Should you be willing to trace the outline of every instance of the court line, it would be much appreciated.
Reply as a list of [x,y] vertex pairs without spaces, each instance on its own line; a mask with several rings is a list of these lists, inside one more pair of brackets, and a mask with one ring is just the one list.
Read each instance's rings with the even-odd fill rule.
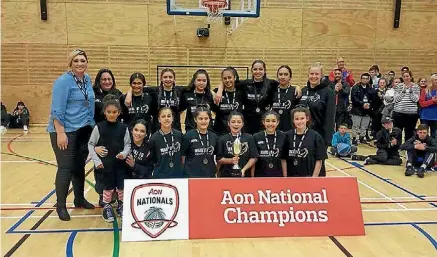
[[[26,234],[5,254],[5,257],[9,257],[29,238],[31,234]],[[14,140],[24,135],[22,134],[16,136],[8,143],[7,147],[9,151],[19,157],[37,160],[36,158],[28,157],[17,154],[12,148],[12,144]],[[25,221],[33,212],[34,211],[29,211],[28,213],[7,231],[6,230],[6,234],[7,232],[12,230],[13,231]],[[49,210],[33,227],[32,225],[31,231],[36,229],[46,220],[48,216],[50,216],[53,211],[54,210]],[[50,193],[39,202],[41,204],[48,200],[48,198],[55,192],[54,188]],[[92,167],[85,175],[85,179],[93,169]],[[68,192],[67,197],[73,191],[72,187]],[[57,167],[58,166],[53,164],[49,163],[48,162],[49,165]],[[85,162],[87,163],[91,160],[89,159]]]
[[[41,161],[27,160],[18,160],[20,161],[14,160],[2,160],[1,163],[41,163]],[[56,163],[56,161],[54,160],[50,161],[45,161],[43,162],[50,163]]]
[[353,257],[351,253],[333,236],[329,236],[329,237],[333,242],[345,255],[345,256],[349,257]]
[[437,208],[409,208],[405,209],[367,209],[361,211],[363,212],[401,212],[418,211],[437,211]]
[[[359,179],[357,177],[357,180],[358,182],[366,187],[371,190],[384,197],[390,201],[395,202],[394,200],[383,193],[379,191],[367,184],[363,182]],[[352,175],[342,170],[330,163],[326,161],[325,163],[347,176],[350,177],[352,177]],[[398,206],[404,209],[407,209],[407,207],[401,204],[397,203]]]
[[[111,232],[115,230],[112,228],[84,228],[82,229],[50,229],[28,230],[17,230],[10,233],[13,234],[40,234],[61,233],[84,232]],[[425,221],[403,222],[376,222],[364,223],[364,226],[401,226],[406,225],[411,226],[412,224],[421,225],[437,225],[437,220],[435,221]],[[121,227],[117,230],[122,231]]]
[[437,241],[428,233],[423,229],[417,225],[416,224],[412,224],[412,226],[418,230],[420,232],[429,240],[436,250],[437,250]]
[[[352,165],[357,167],[361,170],[393,186],[415,197],[422,200],[426,200],[424,198],[401,186],[393,182],[388,179],[382,177],[366,169],[361,165],[356,162],[351,162],[343,158],[338,158]],[[431,206],[436,207],[437,207],[437,205],[433,203],[429,203]]]
[[72,232],[69,237],[67,242],[66,249],[66,256],[69,257],[73,257],[73,243],[76,236],[78,232]]

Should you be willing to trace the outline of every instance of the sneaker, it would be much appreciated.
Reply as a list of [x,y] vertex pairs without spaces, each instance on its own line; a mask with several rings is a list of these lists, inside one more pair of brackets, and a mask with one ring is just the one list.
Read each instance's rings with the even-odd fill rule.
[[28,126],[26,125],[24,125],[23,128],[24,131],[28,131]]
[[6,134],[7,130],[8,129],[4,126],[1,126],[0,130],[2,135]]
[[109,223],[114,222],[114,212],[111,205],[106,203],[103,209],[102,215],[105,221]]
[[405,173],[405,176],[410,176],[414,174],[415,172],[415,170],[413,166],[407,166]]
[[367,144],[367,141],[365,137],[360,137],[359,139],[359,143],[363,144]]
[[357,146],[358,146],[358,142],[356,138],[353,138],[352,141],[352,145]]
[[118,216],[122,218],[123,214],[123,202],[119,200],[118,203],[118,205],[116,211],[118,215]]
[[417,171],[417,176],[420,178],[424,178],[425,169],[422,167],[420,167]]
[[371,164],[371,160],[370,157],[367,157],[364,161],[364,165],[368,165]]

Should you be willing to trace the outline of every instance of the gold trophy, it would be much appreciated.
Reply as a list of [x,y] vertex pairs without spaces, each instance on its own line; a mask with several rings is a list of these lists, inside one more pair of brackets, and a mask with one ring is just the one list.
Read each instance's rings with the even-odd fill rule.
[[[233,153],[235,157],[238,157],[240,155],[242,146],[240,139],[237,137],[233,144]],[[239,172],[241,169],[238,163],[235,163],[232,169]]]

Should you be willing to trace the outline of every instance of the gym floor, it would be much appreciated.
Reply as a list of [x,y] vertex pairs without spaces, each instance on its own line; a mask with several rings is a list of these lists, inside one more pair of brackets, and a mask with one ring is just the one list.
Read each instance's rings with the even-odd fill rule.
[[[366,236],[348,237],[287,238],[270,238],[168,241],[129,243],[121,242],[120,220],[113,224],[105,223],[101,216],[101,208],[89,211],[70,208],[72,218],[71,222],[63,222],[59,220],[53,207],[55,203],[54,180],[56,172],[56,163],[50,144],[49,137],[44,128],[32,127],[28,134],[23,134],[22,130],[9,130],[2,138],[1,153],[1,227],[2,231],[1,252],[3,256],[103,256],[191,257],[206,256],[214,257],[223,256],[235,257],[242,256],[276,257],[301,256],[392,256],[401,257],[437,256],[437,176],[437,172],[428,172],[422,180],[416,176],[404,177],[404,167],[397,167],[376,165],[363,167],[361,162],[354,162],[348,159],[343,160],[331,157],[326,163],[329,176],[353,176],[358,178],[366,232]],[[98,197],[93,188],[94,176],[91,162],[87,165],[86,190],[86,198],[97,205]],[[359,147],[359,154],[371,154],[375,152],[374,148],[366,145]],[[67,198],[68,206],[72,207],[72,194]]]

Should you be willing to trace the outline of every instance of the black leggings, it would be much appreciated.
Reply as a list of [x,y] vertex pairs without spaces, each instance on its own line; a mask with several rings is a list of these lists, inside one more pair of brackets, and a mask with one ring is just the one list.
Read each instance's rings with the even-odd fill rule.
[[23,128],[24,125],[28,126],[29,124],[29,119],[28,117],[10,116],[9,127],[12,128]]
[[406,114],[397,112],[393,112],[392,116],[393,118],[393,126],[399,128],[402,132],[404,129],[405,137],[405,141],[409,139],[414,136],[414,133],[418,119],[418,115],[416,114]]
[[376,155],[371,155],[369,156],[371,165],[372,164],[376,164],[391,165],[401,165],[402,163],[402,161],[398,153],[397,154],[389,153],[387,150],[383,149],[378,149],[376,153]]
[[57,160],[58,168],[55,181],[55,185],[57,200],[57,207],[66,207],[66,199],[68,194],[68,190],[71,179],[73,185],[75,201],[80,201],[84,199],[85,166],[86,159],[88,155],[88,141],[92,131],[92,127],[88,126],[75,131],[67,133],[68,145],[66,150],[59,149],[57,145],[57,132],[50,133],[51,144]]

